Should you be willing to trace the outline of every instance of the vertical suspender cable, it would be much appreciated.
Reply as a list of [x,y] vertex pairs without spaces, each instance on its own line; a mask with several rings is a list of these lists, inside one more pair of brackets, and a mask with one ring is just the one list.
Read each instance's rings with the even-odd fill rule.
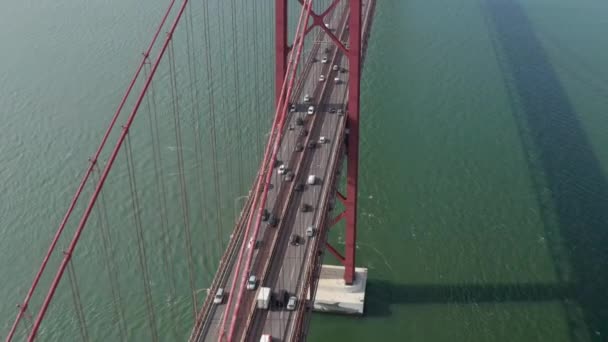
[[68,275],[72,296],[75,312],[77,317],[80,334],[83,341],[88,341],[89,339],[84,311],[82,305],[80,294],[72,259],[69,264],[68,269]]
[[217,221],[217,240],[219,247],[220,252],[223,248],[222,235],[223,237],[222,224],[221,195],[217,164],[217,145],[215,127],[215,102],[213,86],[213,71],[211,54],[214,49],[211,49],[210,36],[209,11],[209,0],[204,1],[203,12],[203,20],[205,24],[204,33],[206,56],[206,68],[208,92],[211,116],[210,122],[212,159],[215,194],[215,198]]
[[188,262],[188,270],[191,293],[193,316],[196,320],[197,306],[197,295],[194,280],[194,265],[192,251],[192,247],[191,230],[189,216],[189,204],[184,169],[183,146],[182,142],[178,95],[177,82],[177,73],[175,63],[175,56],[173,39],[171,38],[169,50],[170,82],[171,82],[172,102],[174,121],[176,144],[176,149],[178,161],[178,170],[181,192],[182,211],[184,222],[184,228],[186,239],[186,250]]
[[138,255],[142,276],[145,303],[148,316],[148,322],[153,341],[158,341],[158,334],[157,330],[155,312],[150,285],[150,277],[147,262],[147,258],[145,246],[145,241],[141,219],[140,207],[135,174],[135,168],[130,138],[130,134],[127,134],[126,139],[125,153],[127,166],[127,170],[129,175],[129,185],[131,193],[131,201],[137,238],[138,251]]
[[234,87],[234,95],[236,99],[235,104],[235,111],[237,142],[238,165],[236,168],[238,175],[238,190],[235,194],[239,194],[244,189],[243,176],[243,171],[245,168],[243,164],[243,155],[242,151],[244,147],[242,143],[242,130],[239,126],[243,124],[240,118],[240,111],[242,107],[243,100],[241,97],[240,90],[239,63],[237,55],[238,51],[236,17],[236,7],[235,0],[230,0],[231,12],[232,42],[233,53]]
[[[254,119],[256,123],[255,128],[256,132],[255,136],[256,156],[260,156],[262,152],[260,140],[262,133],[262,127],[261,123],[262,117],[259,115],[267,109],[260,106],[260,89],[263,89],[263,85],[268,83],[261,83],[258,66],[260,58],[259,56],[258,37],[259,32],[262,32],[258,26],[257,22],[259,2],[250,1],[244,0],[248,3],[251,3],[253,16],[253,27],[250,31],[253,33],[254,67],[254,79],[255,117]],[[264,1],[265,4],[267,1]]]
[[[104,263],[110,285],[112,299],[112,305],[114,309],[115,319],[115,323],[118,327],[118,330],[122,340],[126,342],[127,336],[125,322],[124,308],[122,306],[122,298],[117,277],[116,265],[114,261],[115,253],[108,225],[109,223],[104,193],[103,190],[100,194],[100,202],[96,205],[96,209],[98,220],[98,224],[100,228],[102,237],[102,244],[104,256]],[[95,170],[96,177],[95,182],[98,182],[100,170],[97,164]]]
[[[162,158],[160,151],[160,133],[158,127],[158,112],[156,104],[156,97],[154,84],[151,82],[146,100],[153,157],[156,196],[158,208],[157,212],[159,216],[162,235],[160,240],[161,244],[161,252],[163,256],[163,265],[165,270],[165,274],[168,280],[171,302],[170,306],[174,322],[173,329],[176,339],[178,338],[177,327],[179,323],[178,313],[174,302],[177,296],[175,280],[176,278],[171,248],[172,244],[171,234],[169,232],[169,225],[168,214]],[[145,72],[146,78],[149,72],[146,67]]]

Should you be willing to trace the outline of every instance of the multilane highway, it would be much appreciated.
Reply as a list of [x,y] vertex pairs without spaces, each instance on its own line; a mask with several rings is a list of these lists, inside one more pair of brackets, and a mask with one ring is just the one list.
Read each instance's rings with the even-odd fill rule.
[[[295,311],[289,311],[272,304],[269,310],[256,309],[256,291],[245,291],[236,323],[234,341],[259,341],[262,334],[270,334],[275,342],[297,340],[297,316],[309,311],[303,306],[311,306],[312,302],[305,300],[309,292],[305,287],[305,275],[313,271],[316,252],[324,247],[326,238],[325,219],[328,211],[326,206],[333,206],[336,173],[339,169],[344,139],[348,85],[348,59],[323,30],[319,30],[301,73],[301,80],[294,90],[290,103],[295,105],[295,111],[290,109],[277,156],[278,164],[285,164],[287,172],[281,176],[274,168],[271,179],[266,208],[277,218],[276,227],[272,227],[269,221],[263,222],[256,243],[251,236],[244,237],[247,214],[253,209],[251,202],[253,196],[249,196],[228,246],[192,333],[190,341],[218,341],[222,317],[233,313],[234,303],[230,308],[226,305],[229,296],[237,294],[227,293],[235,279],[239,281],[246,275],[255,275],[258,280],[257,288],[261,286],[269,287],[276,293],[285,290],[290,295],[300,298]],[[348,39],[348,7],[344,1],[325,18],[328,27],[345,46]],[[239,249],[242,244],[254,249],[253,262],[249,271],[242,268],[237,275],[235,268]],[[369,5],[371,0],[363,0],[363,37],[366,36],[367,21],[372,10]],[[222,304],[213,304],[212,298],[219,287],[227,291]],[[305,184],[311,174],[318,178],[315,185]],[[314,235],[308,238],[306,231],[309,226],[314,228]],[[307,115],[309,105],[316,109],[313,115]],[[296,244],[290,243],[293,235],[298,237]],[[293,175],[291,182],[285,179],[288,173]],[[226,331],[231,322],[228,320],[224,327]],[[304,100],[305,95],[310,97],[309,101]]]

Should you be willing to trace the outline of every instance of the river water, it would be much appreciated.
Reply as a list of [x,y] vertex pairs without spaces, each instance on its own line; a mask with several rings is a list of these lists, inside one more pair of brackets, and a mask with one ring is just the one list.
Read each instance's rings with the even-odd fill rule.
[[[357,264],[369,268],[366,314],[358,319],[315,314],[310,334],[312,341],[608,341],[608,154],[603,147],[608,143],[608,84],[607,3],[595,0],[379,0],[362,81],[360,207]],[[1,337],[5,335],[12,320],[74,189],[152,33],[165,2],[111,1],[9,1],[0,12],[0,296]],[[162,271],[152,272],[152,287],[157,307],[161,340],[183,339],[192,323],[188,301],[187,256],[175,252],[172,261],[180,278],[177,297],[166,298],[168,285],[162,281]],[[225,238],[240,195],[244,194],[255,169],[257,152],[244,153],[246,165],[240,174],[236,152],[245,145],[256,146],[264,130],[246,123],[244,140],[223,139],[220,160],[226,168],[221,207]],[[116,332],[105,325],[113,314],[105,292],[95,290],[104,266],[87,260],[76,266],[92,340],[111,340]],[[119,273],[127,308],[129,340],[148,340],[143,300],[130,300],[143,291],[123,284],[142,282],[133,274]],[[43,340],[78,340],[72,314],[68,291],[50,311],[55,314],[46,327]],[[208,285],[220,255],[219,246],[196,243],[194,262],[198,268],[197,289]],[[260,84],[272,84],[272,47],[261,45],[256,53],[262,64],[254,77]],[[273,88],[249,86],[241,90],[244,96],[260,99],[256,106],[270,117]],[[119,263],[136,265],[135,235],[112,234],[125,245],[115,255]],[[265,19],[256,24],[260,34],[270,36],[270,6],[262,1],[247,5]],[[100,253],[93,232],[81,247],[79,256],[93,258]],[[222,118],[218,127],[229,137],[235,124]],[[193,241],[204,241],[216,228],[196,232]],[[179,196],[169,199],[171,209],[179,216]],[[163,153],[175,152],[176,144],[163,144]],[[337,229],[331,238],[340,246],[343,237]],[[244,173],[242,185],[228,181]],[[152,221],[145,224],[152,231],[160,229]],[[196,187],[195,178],[190,176],[188,187]],[[215,57],[221,56],[222,47],[217,45]]]

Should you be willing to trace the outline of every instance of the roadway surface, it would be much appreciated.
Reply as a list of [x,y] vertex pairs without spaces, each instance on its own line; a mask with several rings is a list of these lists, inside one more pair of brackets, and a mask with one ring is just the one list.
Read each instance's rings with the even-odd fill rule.
[[[251,210],[250,198],[246,204],[232,236],[204,305],[199,315],[190,341],[218,341],[220,327],[223,315],[232,315],[234,303],[228,308],[229,291],[234,279],[242,279],[244,273],[257,275],[259,286],[269,287],[275,292],[283,290],[302,299],[305,290],[303,286],[305,270],[309,270],[311,257],[319,243],[314,244],[315,239],[322,239],[324,247],[325,229],[319,229],[327,213],[323,208],[333,196],[335,190],[331,181],[325,181],[335,177],[336,168],[330,168],[330,160],[335,159],[341,150],[345,120],[346,105],[348,85],[348,60],[323,31],[319,30],[304,66],[299,85],[295,88],[291,103],[296,103],[296,111],[289,114],[277,157],[294,175],[294,181],[287,181],[274,170],[271,181],[266,207],[279,218],[278,226],[273,228],[263,221],[258,238],[259,242],[257,249],[250,236],[244,237],[247,213]],[[235,341],[259,341],[262,334],[271,334],[274,341],[293,341],[295,322],[294,318],[298,312],[274,307],[270,310],[256,309],[256,291],[245,291],[236,325]],[[341,2],[326,19],[332,32],[346,45],[348,38],[347,20],[348,16],[346,2]],[[238,275],[235,270],[239,247],[244,243],[255,249],[251,271],[241,269]],[[212,296],[219,287],[224,288],[226,295],[222,304],[212,304]],[[316,185],[305,185],[308,175],[314,175],[319,179]],[[316,228],[316,234],[312,238],[306,237],[306,230],[310,225]],[[300,238],[300,244],[292,245],[288,242],[292,234],[297,234]],[[368,0],[363,0],[364,23],[368,16]],[[306,114],[309,105],[315,105],[315,115]],[[294,151],[298,143],[305,148],[300,152]],[[304,185],[303,191],[294,190],[296,184]],[[310,211],[302,212],[302,205],[310,205]],[[312,96],[309,103],[304,102],[304,94]],[[297,118],[303,119],[303,126],[297,126]],[[325,144],[318,143],[322,136],[328,140]],[[309,149],[309,142],[314,142],[316,146]],[[325,57],[329,60],[326,64],[320,61]],[[230,322],[229,318],[224,328],[228,329]],[[309,132],[305,135],[301,134],[303,129]],[[318,80],[321,75],[325,77],[324,81]],[[338,71],[332,70],[336,64]]]

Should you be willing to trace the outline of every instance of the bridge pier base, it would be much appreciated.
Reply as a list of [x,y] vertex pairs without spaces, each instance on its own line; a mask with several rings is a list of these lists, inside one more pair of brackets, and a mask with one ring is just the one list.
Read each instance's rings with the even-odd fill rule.
[[343,275],[344,275],[345,266],[323,265],[321,271],[313,307],[313,311],[320,312],[353,315],[363,315],[364,309],[368,268],[355,268],[355,277],[352,285],[346,285]]

